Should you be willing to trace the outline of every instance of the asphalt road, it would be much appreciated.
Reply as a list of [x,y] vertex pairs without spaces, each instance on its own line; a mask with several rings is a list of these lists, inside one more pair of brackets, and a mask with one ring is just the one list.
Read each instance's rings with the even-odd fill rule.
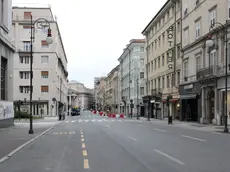
[[7,172],[83,172],[87,171],[94,172],[230,172],[230,135],[220,134],[222,133],[204,132],[200,131],[150,123],[146,121],[141,121],[126,119],[110,119],[93,115],[88,112],[84,112],[80,117],[70,117],[50,131],[38,140],[26,147],[9,159],[0,165],[0,172]]

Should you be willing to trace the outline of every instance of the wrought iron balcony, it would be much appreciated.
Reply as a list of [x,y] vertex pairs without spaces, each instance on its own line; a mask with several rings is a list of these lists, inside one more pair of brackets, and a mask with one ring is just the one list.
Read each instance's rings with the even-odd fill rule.
[[197,73],[197,80],[201,82],[202,83],[212,83],[216,81],[217,73],[218,73],[217,70],[218,69],[216,65],[215,65],[213,66],[212,66],[205,68],[200,69]]

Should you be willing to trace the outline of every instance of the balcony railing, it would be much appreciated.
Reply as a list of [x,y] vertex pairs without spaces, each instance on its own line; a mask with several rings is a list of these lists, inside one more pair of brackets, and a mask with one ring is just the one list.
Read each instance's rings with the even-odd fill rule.
[[214,66],[212,66],[205,68],[200,69],[197,73],[197,80],[201,80],[209,78],[213,78],[217,76],[217,69],[218,69],[216,65]]

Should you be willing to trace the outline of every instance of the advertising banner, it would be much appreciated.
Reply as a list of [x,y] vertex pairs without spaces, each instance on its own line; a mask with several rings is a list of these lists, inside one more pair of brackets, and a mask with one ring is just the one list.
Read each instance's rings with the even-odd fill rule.
[[14,118],[14,109],[13,102],[4,101],[0,101],[0,120],[12,118]]

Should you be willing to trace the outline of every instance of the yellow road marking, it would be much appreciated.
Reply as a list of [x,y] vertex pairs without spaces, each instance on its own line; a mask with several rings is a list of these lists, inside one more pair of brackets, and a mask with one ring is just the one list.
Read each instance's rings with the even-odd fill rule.
[[84,159],[84,169],[89,169],[89,166],[88,159]]
[[83,155],[83,156],[87,156],[87,151],[85,150],[82,151]]
[[82,142],[82,148],[85,148],[86,147],[84,142],[83,144]]
[[84,142],[84,138],[82,138],[81,141]]

